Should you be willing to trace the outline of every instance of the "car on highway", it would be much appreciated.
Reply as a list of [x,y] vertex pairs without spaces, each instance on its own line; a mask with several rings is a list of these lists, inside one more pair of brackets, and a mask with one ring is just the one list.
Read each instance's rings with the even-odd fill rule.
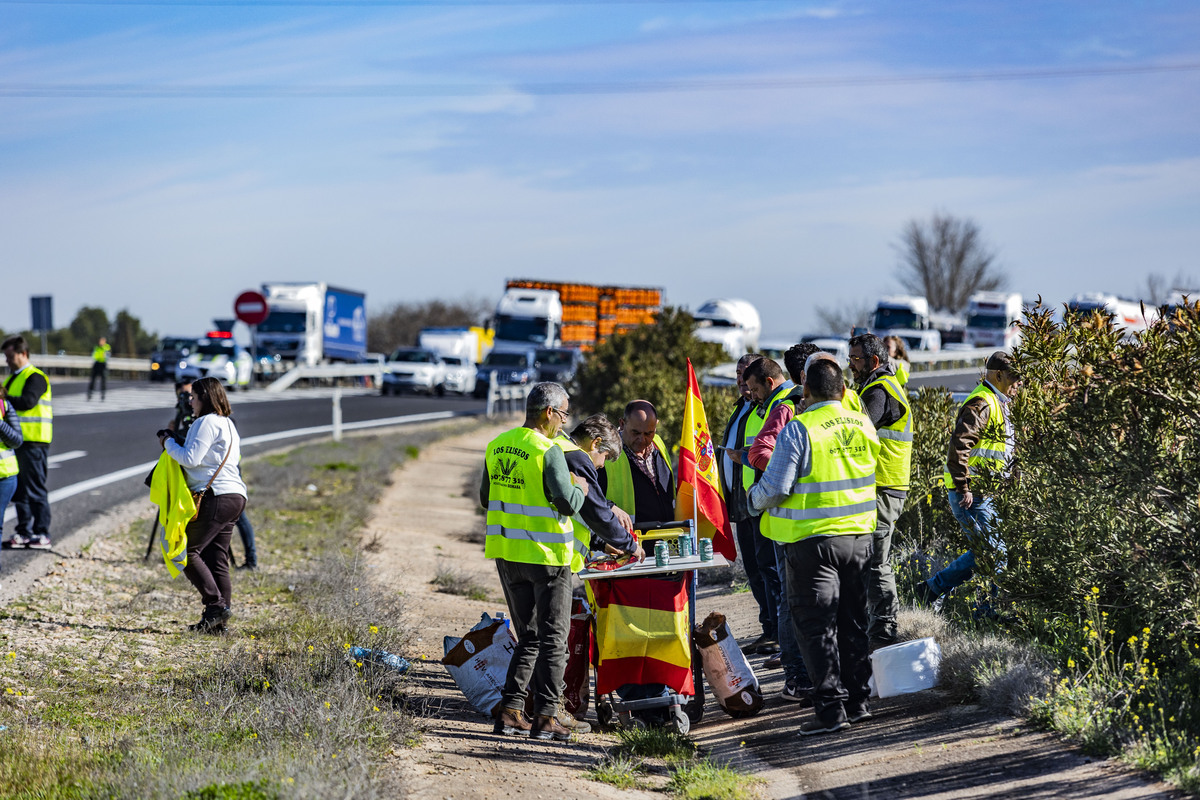
[[542,381],[552,381],[565,385],[574,379],[576,373],[584,361],[584,353],[578,348],[561,347],[563,348],[541,348],[536,350],[535,355],[538,371],[537,380]]
[[174,380],[178,362],[190,355],[197,345],[197,339],[193,337],[164,337],[150,356],[150,381],[163,381]]
[[519,351],[491,351],[477,369],[473,396],[480,399],[487,397],[491,378],[494,373],[498,385],[521,385],[536,381],[538,368],[535,349]]
[[444,387],[447,392],[453,392],[464,395],[472,393],[475,384],[476,368],[474,364],[459,356],[445,355],[441,357],[445,367]]
[[252,380],[253,367],[251,355],[233,339],[232,333],[225,331],[209,331],[203,339],[196,341],[194,350],[179,362],[175,371],[176,378],[189,378],[193,380],[209,376],[218,377],[227,387],[248,389]]
[[815,345],[824,351],[833,354],[844,369],[849,363],[849,343],[847,339],[828,334],[817,334],[803,336],[801,341]]
[[440,396],[445,394],[446,366],[439,355],[431,350],[414,347],[400,347],[392,353],[385,364],[385,370],[382,376],[380,391],[382,395],[398,395],[407,392],[414,392]]

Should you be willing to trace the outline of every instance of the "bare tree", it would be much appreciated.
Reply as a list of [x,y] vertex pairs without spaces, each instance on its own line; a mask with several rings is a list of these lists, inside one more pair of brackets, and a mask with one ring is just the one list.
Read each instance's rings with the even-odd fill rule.
[[996,253],[983,242],[979,228],[972,220],[959,218],[936,212],[928,222],[913,220],[908,223],[896,248],[902,257],[895,276],[905,290],[926,297],[932,308],[957,312],[964,309],[970,296],[975,292],[1002,289],[1007,283],[1007,276],[995,265]]
[[1200,299],[1200,296],[1192,297],[1192,295],[1200,295],[1200,283],[1191,276],[1178,271],[1173,278],[1169,279],[1163,273],[1151,273],[1147,276],[1144,286],[1141,291],[1142,298],[1148,305],[1159,306],[1169,301],[1175,292],[1192,293],[1188,296],[1192,299]]
[[853,328],[859,326],[869,327],[871,314],[875,307],[868,301],[856,301],[852,300],[837,306],[814,306],[814,311],[824,331],[839,337],[849,337]]
[[419,331],[427,327],[452,327],[480,325],[489,315],[495,304],[481,298],[467,298],[456,301],[431,300],[423,302],[400,302],[379,313],[371,314],[368,320],[368,347],[375,352],[390,352],[397,346],[416,345]]

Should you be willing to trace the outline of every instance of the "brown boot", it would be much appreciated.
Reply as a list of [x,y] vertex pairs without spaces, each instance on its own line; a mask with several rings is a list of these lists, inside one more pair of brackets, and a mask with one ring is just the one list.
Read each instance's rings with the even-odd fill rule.
[[530,732],[530,738],[538,740],[550,740],[562,742],[566,742],[570,740],[571,731],[559,724],[557,720],[552,716],[538,715],[533,722]]
[[493,733],[503,735],[522,735],[530,731],[532,726],[521,711],[510,709],[502,709],[496,719]]
[[585,721],[580,720],[565,710],[561,708],[555,718],[559,725],[566,729],[570,732],[576,734],[585,734],[591,732],[591,725]]

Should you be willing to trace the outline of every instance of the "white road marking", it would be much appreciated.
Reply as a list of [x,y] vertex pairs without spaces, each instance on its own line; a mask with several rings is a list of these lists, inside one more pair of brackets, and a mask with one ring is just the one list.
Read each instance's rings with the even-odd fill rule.
[[49,456],[47,460],[50,468],[56,467],[59,463],[80,458],[87,456],[87,451],[75,450],[64,453]]

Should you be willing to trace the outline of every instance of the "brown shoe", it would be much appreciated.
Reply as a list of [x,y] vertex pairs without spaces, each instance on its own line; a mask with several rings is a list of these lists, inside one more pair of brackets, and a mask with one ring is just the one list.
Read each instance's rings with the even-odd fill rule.
[[578,719],[564,709],[561,709],[555,718],[558,724],[572,733],[577,734],[585,734],[591,732],[591,725],[585,721]]
[[532,726],[520,710],[502,709],[496,719],[493,732],[500,735],[522,735],[530,731]]
[[538,715],[533,722],[530,732],[530,738],[538,740],[550,740],[562,742],[570,741],[571,731],[557,722],[554,716]]

